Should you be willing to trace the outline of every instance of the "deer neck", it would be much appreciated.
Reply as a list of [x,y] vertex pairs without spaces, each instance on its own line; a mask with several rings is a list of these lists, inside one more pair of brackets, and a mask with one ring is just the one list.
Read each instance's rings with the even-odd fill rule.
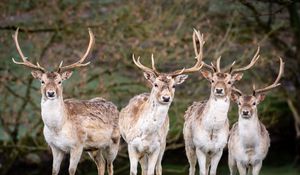
[[250,146],[254,146],[258,144],[260,136],[259,138],[261,128],[260,127],[260,123],[258,119],[257,113],[254,113],[252,117],[250,119],[246,119],[241,116],[239,116],[238,123],[238,130],[241,141],[244,145]]
[[149,98],[145,105],[145,106],[141,114],[141,116],[139,122],[140,129],[143,131],[141,132],[147,135],[158,132],[161,127],[165,121],[168,114],[168,109],[169,111],[170,104],[165,105],[158,102],[153,94],[151,93]]
[[212,95],[211,95],[208,101],[203,113],[204,115],[203,120],[205,128],[209,130],[217,130],[223,127],[225,123],[226,123],[228,119],[227,116],[230,104],[230,100],[228,96],[227,96],[223,98],[216,98]]
[[41,109],[42,119],[44,123],[45,127],[46,127],[51,130],[58,131],[62,128],[65,122],[66,118],[64,102],[62,96],[61,96],[56,99],[52,100],[51,100],[44,98],[42,98],[41,103]]

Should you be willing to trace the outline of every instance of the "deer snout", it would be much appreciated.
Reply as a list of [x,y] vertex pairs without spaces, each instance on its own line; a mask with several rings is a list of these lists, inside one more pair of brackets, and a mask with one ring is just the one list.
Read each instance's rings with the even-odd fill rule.
[[52,98],[56,96],[56,92],[52,90],[48,90],[50,91],[47,91],[47,97],[48,97]]
[[224,89],[222,88],[216,88],[215,91],[216,94],[223,94],[224,93]]
[[251,116],[251,112],[249,108],[243,108],[241,111],[241,115],[240,113],[241,117],[242,117],[246,119],[249,119]]
[[242,113],[244,115],[249,115],[249,111],[247,110],[243,110]]
[[169,102],[170,100],[170,96],[162,96],[163,103],[164,102]]

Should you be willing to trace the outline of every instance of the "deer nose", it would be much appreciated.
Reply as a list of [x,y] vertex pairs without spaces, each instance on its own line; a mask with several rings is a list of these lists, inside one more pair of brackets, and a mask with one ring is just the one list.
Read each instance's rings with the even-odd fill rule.
[[164,102],[169,102],[170,101],[170,97],[168,96],[163,96],[162,98]]
[[249,115],[249,111],[247,110],[243,110],[242,113],[244,115]]
[[55,92],[53,91],[48,91],[47,93],[48,97],[55,97]]
[[222,94],[223,92],[223,88],[216,88],[216,93],[218,94]]

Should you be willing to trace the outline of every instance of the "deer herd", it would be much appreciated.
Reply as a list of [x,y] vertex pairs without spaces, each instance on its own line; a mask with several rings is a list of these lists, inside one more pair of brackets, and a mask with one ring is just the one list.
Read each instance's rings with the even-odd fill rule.
[[[279,73],[273,84],[257,90],[253,84],[253,91],[251,95],[245,94],[234,86],[235,82],[241,80],[243,76],[243,72],[253,67],[259,58],[259,48],[248,65],[240,68],[235,68],[235,61],[226,70],[220,68],[221,57],[217,59],[216,64],[206,64],[203,60],[203,47],[205,43],[203,35],[195,29],[193,33],[193,42],[195,53],[195,64],[189,68],[184,68],[170,72],[161,72],[156,69],[153,55],[151,56],[152,66],[148,67],[142,64],[139,57],[132,56],[134,64],[143,71],[145,77],[152,86],[151,92],[135,95],[119,113],[117,106],[111,102],[99,97],[88,100],[64,99],[62,82],[70,78],[74,69],[86,66],[90,63],[85,61],[92,48],[95,41],[92,31],[88,29],[90,39],[87,50],[80,60],[72,64],[63,66],[63,60],[55,71],[48,71],[38,63],[34,64],[25,57],[18,42],[18,35],[19,29],[17,29],[13,37],[18,52],[22,61],[18,62],[13,59],[15,64],[23,65],[31,69],[32,76],[41,82],[41,114],[44,125],[43,132],[46,141],[51,149],[53,157],[52,175],[58,175],[61,163],[66,154],[70,154],[69,167],[69,174],[74,175],[79,161],[83,152],[87,152],[96,165],[99,175],[104,175],[106,168],[109,175],[113,175],[113,162],[117,156],[121,136],[127,144],[130,163],[130,175],[137,175],[138,163],[141,167],[142,175],[162,175],[162,169],[161,163],[166,146],[167,135],[169,128],[169,117],[168,112],[175,95],[175,88],[189,78],[186,74],[200,71],[203,77],[209,81],[211,90],[208,100],[194,103],[185,111],[183,132],[186,154],[189,164],[189,175],[194,175],[197,162],[198,162],[200,175],[216,175],[218,164],[222,156],[223,150],[228,142],[228,164],[231,175],[235,174],[237,170],[242,175],[249,173],[258,175],[262,166],[262,161],[266,157],[270,143],[270,138],[267,130],[258,117],[257,105],[264,100],[266,92],[280,85],[279,81],[283,73],[284,63],[280,57]],[[228,113],[230,106],[230,100],[238,104],[238,121],[229,129]]]

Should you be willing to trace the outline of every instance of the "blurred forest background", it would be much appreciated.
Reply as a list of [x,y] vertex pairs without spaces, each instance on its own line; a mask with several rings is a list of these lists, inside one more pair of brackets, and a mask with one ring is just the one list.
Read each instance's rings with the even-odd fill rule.
[[[11,36],[19,26],[19,42],[26,56],[33,62],[37,61],[51,70],[56,68],[62,59],[66,64],[74,62],[81,56],[87,47],[89,39],[87,27],[90,27],[95,34],[96,42],[89,59],[92,63],[87,67],[76,71],[72,77],[64,83],[64,97],[84,99],[100,96],[112,101],[121,109],[127,104],[130,98],[137,94],[151,91],[141,72],[132,62],[132,54],[142,56],[141,62],[149,65],[152,52],[159,69],[166,72],[192,65],[194,61],[194,53],[192,41],[193,28],[198,29],[203,33],[206,41],[204,49],[204,58],[206,62],[215,61],[218,56],[222,55],[222,65],[226,66],[237,60],[237,66],[247,64],[252,57],[258,46],[261,46],[261,58],[251,70],[244,73],[244,78],[236,86],[250,93],[252,82],[260,87],[272,82],[277,74],[279,64],[278,56],[282,57],[286,63],[282,86],[269,93],[265,101],[259,105],[259,117],[269,130],[272,141],[269,152],[262,169],[262,175],[286,174],[291,175],[299,174],[300,156],[300,88],[300,5],[299,0],[187,0],[160,1],[134,0],[129,1],[115,0],[95,0],[87,1],[65,0],[1,0],[0,5],[0,165],[0,175],[12,175],[19,174],[28,175],[51,174],[52,156],[42,134],[43,125],[40,113],[40,83],[32,78],[29,70],[12,62],[10,58],[20,59]],[[203,100],[209,97],[210,87],[208,82],[200,76],[200,73],[193,73],[184,84],[177,88],[175,99],[169,111],[171,118],[167,149],[163,162],[164,174],[184,175],[188,173],[188,163],[185,155],[182,131],[184,110],[194,101]],[[123,143],[115,163],[115,174],[128,174],[129,162],[126,151],[126,145]],[[96,165],[84,154],[77,170],[77,174],[96,174]],[[225,150],[219,168],[219,174],[228,174],[227,161],[227,150]],[[237,120],[237,107],[233,102],[229,117],[232,123]],[[62,164],[62,174],[67,174],[68,160]]]

